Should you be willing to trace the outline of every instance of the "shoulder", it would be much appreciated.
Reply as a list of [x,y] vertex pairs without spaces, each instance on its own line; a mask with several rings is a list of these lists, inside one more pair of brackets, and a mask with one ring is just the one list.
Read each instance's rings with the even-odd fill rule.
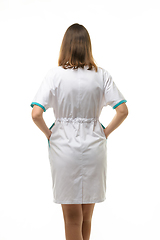
[[47,87],[51,89],[55,89],[58,88],[60,82],[63,77],[66,76],[66,71],[63,67],[59,66],[55,66],[57,67],[53,67],[49,69],[44,78],[44,82],[46,86]]
[[59,77],[61,72],[63,71],[61,66],[55,66],[57,67],[53,67],[49,69],[44,77],[44,81],[48,82],[49,83],[53,83],[54,81],[54,84],[57,78],[58,80],[58,76]]
[[109,71],[104,68],[100,67],[98,67],[98,70],[101,75],[103,79],[103,83],[105,88],[106,86],[111,84],[112,82],[112,77]]
[[49,69],[45,77],[48,78],[46,77],[51,77],[55,75],[55,74],[60,72],[61,70],[62,72],[62,67],[60,66],[55,66],[57,67],[53,67]]
[[109,71],[104,68],[100,67],[98,67],[98,71],[102,73],[103,75],[110,76],[110,75]]

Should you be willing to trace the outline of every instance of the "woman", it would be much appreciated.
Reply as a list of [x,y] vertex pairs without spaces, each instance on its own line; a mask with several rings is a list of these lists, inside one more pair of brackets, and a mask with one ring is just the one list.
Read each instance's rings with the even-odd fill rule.
[[[64,217],[66,240],[89,240],[91,228],[91,220],[95,203],[101,202],[106,199],[106,173],[107,169],[106,150],[107,138],[124,120],[128,116],[128,111],[125,99],[114,83],[110,74],[104,69],[96,66],[92,54],[91,40],[88,32],[84,26],[77,24],[73,24],[65,32],[61,46],[59,55],[58,66],[49,70],[44,79],[31,105],[33,107],[32,116],[34,122],[46,136],[48,140],[48,147],[52,178],[53,200],[56,203],[61,204]],[[102,108],[108,105],[112,106],[116,111],[114,118],[106,128],[99,122],[99,118]],[[56,121],[49,129],[46,125],[43,118],[43,112],[49,108],[53,108]]]

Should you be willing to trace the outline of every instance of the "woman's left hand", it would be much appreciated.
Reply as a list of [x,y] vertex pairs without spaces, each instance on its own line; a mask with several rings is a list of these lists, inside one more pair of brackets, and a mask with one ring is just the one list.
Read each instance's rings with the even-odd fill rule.
[[49,128],[48,134],[46,136],[48,140],[49,140],[52,133],[52,132]]

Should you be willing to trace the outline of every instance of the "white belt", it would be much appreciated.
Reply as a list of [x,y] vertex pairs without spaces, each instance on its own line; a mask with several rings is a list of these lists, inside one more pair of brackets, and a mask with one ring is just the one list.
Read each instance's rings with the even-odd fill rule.
[[56,118],[55,122],[56,121],[59,122],[92,122],[99,121],[99,119],[95,118],[81,118],[77,117],[79,118]]

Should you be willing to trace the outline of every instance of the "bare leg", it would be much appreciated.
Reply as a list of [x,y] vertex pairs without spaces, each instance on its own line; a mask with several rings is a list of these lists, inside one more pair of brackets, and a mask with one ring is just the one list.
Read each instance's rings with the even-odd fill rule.
[[82,208],[81,204],[61,204],[63,212],[64,221],[65,225],[65,232],[66,240],[83,240],[82,233],[82,223],[83,219]]
[[95,203],[93,204],[82,204],[83,219],[82,228],[82,232],[83,240],[89,240],[91,231],[91,224],[92,216],[95,204]]

